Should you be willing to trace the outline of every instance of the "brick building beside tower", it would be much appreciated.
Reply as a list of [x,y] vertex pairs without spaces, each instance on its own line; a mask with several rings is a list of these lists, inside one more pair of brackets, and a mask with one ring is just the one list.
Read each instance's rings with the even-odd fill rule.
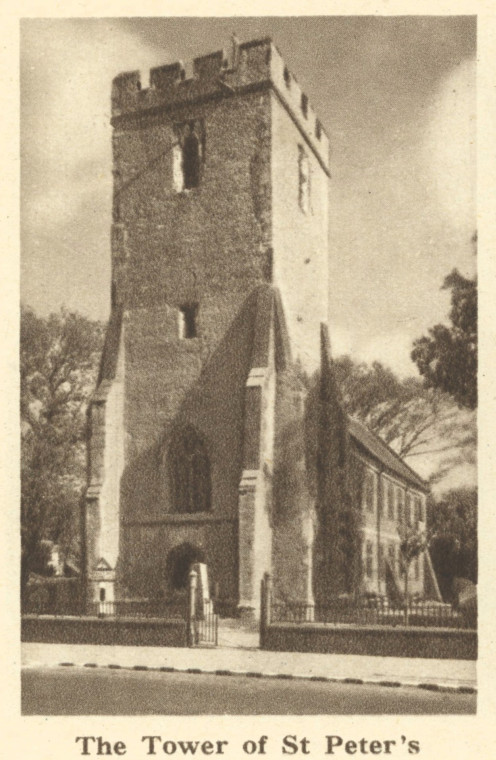
[[[88,601],[164,597],[183,590],[191,562],[206,562],[215,595],[239,609],[257,613],[261,577],[272,571],[278,595],[307,603],[330,592],[332,579],[323,562],[314,564],[314,542],[318,536],[321,558],[326,544],[318,492],[310,486],[301,431],[305,415],[305,389],[301,371],[333,373],[326,334],[328,287],[328,212],[329,142],[321,123],[271,40],[263,38],[195,59],[190,73],[179,62],[151,70],[149,87],[143,88],[138,71],[117,76],[112,85],[113,204],[111,314],[96,391],[89,410],[89,476],[84,515],[85,578]],[[423,504],[426,485],[383,444],[360,441],[343,414],[336,413],[341,423],[326,430],[329,437],[346,437],[354,456],[359,448],[378,476],[409,484]],[[291,490],[281,476],[288,446],[295,429],[295,465]],[[364,569],[368,568],[368,544],[364,543]],[[419,590],[423,582],[423,569],[416,580]],[[378,561],[377,589],[382,576]]]

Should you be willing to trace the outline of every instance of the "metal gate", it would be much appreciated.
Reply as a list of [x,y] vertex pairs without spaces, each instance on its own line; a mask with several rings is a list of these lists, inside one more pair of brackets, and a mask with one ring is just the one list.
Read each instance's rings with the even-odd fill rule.
[[203,617],[192,621],[192,626],[194,630],[194,635],[192,645],[195,646],[217,646],[218,642],[218,615],[213,612],[213,607],[204,612]]

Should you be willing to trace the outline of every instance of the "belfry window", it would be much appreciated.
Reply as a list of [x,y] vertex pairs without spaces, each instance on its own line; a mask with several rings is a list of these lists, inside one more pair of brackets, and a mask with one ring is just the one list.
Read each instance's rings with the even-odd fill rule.
[[189,427],[180,431],[178,435],[171,441],[170,454],[170,471],[172,490],[174,512],[185,513],[208,512],[211,508],[211,476],[210,463],[205,444],[193,427]]
[[200,177],[200,146],[198,138],[194,133],[194,131],[190,131],[185,138],[182,152],[183,162],[184,188],[189,189],[198,186]]
[[180,307],[179,312],[179,339],[191,339],[197,337],[197,314],[198,308],[197,304],[188,304]]
[[176,142],[173,147],[173,173],[174,189],[178,192],[195,188],[200,184],[205,145],[203,125],[201,121],[191,121],[175,126]]

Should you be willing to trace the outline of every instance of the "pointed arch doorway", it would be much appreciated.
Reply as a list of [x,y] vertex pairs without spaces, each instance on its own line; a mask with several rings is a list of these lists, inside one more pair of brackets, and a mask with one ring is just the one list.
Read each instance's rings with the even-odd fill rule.
[[178,593],[183,592],[187,594],[189,578],[189,574],[193,565],[197,563],[206,563],[205,553],[202,549],[188,542],[185,542],[175,547],[169,552],[166,565],[168,582],[172,591]]

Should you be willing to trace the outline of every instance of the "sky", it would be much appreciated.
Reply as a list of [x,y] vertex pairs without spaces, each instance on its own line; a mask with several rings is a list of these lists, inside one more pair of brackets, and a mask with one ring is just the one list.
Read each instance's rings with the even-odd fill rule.
[[434,324],[447,318],[450,294],[440,289],[445,277],[455,266],[466,276],[476,271],[472,237],[476,227],[475,190],[475,102],[476,17],[326,17],[82,19],[23,19],[21,27],[21,300],[43,315],[64,307],[103,320],[108,318],[110,303],[111,149],[110,88],[112,78],[121,71],[142,69],[145,81],[150,67],[198,56],[222,48],[234,31],[242,41],[270,35],[308,96],[331,140],[329,265],[330,333],[334,354],[350,353],[357,360],[383,362],[403,377],[417,372],[409,357],[412,342]]

